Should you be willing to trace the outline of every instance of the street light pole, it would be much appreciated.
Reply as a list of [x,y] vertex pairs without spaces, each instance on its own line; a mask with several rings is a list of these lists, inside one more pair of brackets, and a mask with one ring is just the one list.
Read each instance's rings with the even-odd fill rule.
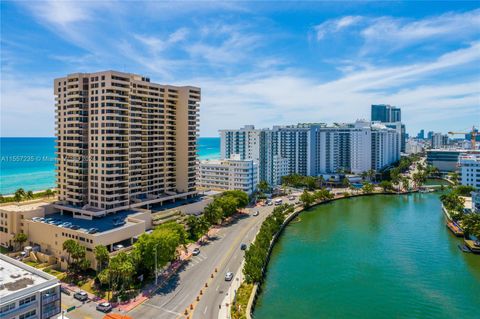
[[158,244],[155,248],[155,284],[157,287],[158,283],[158,278],[157,263],[157,256]]

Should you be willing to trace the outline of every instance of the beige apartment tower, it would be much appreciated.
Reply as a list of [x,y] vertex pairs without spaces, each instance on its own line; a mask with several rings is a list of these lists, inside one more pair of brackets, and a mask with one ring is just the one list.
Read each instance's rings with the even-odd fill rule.
[[127,209],[140,207],[184,195],[188,196],[196,193],[197,143],[199,117],[200,88],[188,86],[181,87],[151,83],[149,78],[134,74],[112,71],[92,73],[77,73],[53,80],[56,103],[56,117],[57,155],[56,172],[59,196],[57,208],[73,212],[74,216],[89,218]]

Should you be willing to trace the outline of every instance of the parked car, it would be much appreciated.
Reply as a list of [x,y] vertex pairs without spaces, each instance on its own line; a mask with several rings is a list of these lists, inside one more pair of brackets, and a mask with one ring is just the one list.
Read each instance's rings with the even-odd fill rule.
[[87,233],[90,234],[94,234],[98,232],[99,230],[96,228],[91,228],[87,230]]
[[292,195],[287,198],[290,200],[295,200],[296,197],[293,195]]
[[73,225],[69,227],[69,228],[73,230],[77,230],[81,228],[77,225]]
[[200,254],[200,249],[199,248],[195,248],[192,252],[193,255],[195,256]]
[[60,290],[62,294],[63,293],[70,296],[71,294],[71,293],[68,289],[63,286],[60,286]]
[[82,291],[77,291],[79,292],[74,293],[73,297],[78,300],[80,301],[84,301],[88,300],[88,296],[86,292]]
[[112,309],[112,305],[110,303],[106,302],[102,302],[96,306],[96,310],[106,313],[111,311]]
[[113,250],[116,251],[123,249],[124,247],[122,244],[118,244],[113,246]]
[[225,276],[225,281],[230,281],[232,280],[234,276],[233,272],[227,272]]
[[247,245],[244,243],[242,243],[240,247],[241,250],[246,250],[247,249]]
[[32,220],[35,221],[41,221],[41,217],[33,217]]
[[255,211],[253,214],[253,216],[258,216],[259,215],[259,211]]

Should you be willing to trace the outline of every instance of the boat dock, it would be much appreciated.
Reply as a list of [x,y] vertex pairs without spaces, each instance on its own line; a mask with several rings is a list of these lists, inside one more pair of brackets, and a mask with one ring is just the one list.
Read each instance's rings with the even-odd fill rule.
[[463,237],[464,235],[464,233],[462,229],[455,223],[451,221],[448,221],[446,224],[446,225],[452,232],[455,236],[459,237]]
[[480,254],[480,242],[472,240],[464,239],[465,245],[474,253]]

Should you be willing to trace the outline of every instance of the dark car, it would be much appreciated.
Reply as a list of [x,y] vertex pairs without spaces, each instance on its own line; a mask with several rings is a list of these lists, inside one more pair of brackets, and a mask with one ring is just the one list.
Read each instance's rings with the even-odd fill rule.
[[96,306],[96,310],[106,313],[111,311],[112,310],[112,306],[111,304],[107,302],[102,302],[104,303],[101,303]]
[[81,228],[77,225],[73,225],[69,227],[69,228],[73,230],[77,230]]
[[240,247],[241,250],[246,250],[247,249],[247,245],[244,243],[242,243]]
[[84,301],[88,300],[88,296],[86,292],[82,291],[79,291],[77,292],[72,296],[76,299],[80,301]]

